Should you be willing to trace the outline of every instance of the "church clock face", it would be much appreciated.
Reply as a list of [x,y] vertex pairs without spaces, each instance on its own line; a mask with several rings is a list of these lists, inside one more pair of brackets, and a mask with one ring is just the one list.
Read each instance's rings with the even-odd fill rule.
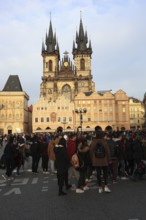
[[68,62],[66,62],[68,61],[64,62],[64,66],[67,67],[68,67]]

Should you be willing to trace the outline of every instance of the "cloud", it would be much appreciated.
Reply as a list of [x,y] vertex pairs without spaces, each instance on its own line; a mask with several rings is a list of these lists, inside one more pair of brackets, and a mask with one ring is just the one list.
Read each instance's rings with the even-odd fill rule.
[[87,29],[89,39],[91,39],[93,49],[92,62],[92,70],[93,80],[95,81],[97,90],[108,89],[115,91],[122,89],[130,96],[134,96],[143,99],[143,95],[145,91],[146,71],[145,53],[146,49],[146,28],[145,30],[146,17],[145,13],[146,9],[146,4],[144,0],[139,1],[135,0],[84,0],[80,1],[74,0],[65,0],[67,1],[58,0],[54,1],[50,0],[28,0],[24,1],[20,0],[9,0],[1,2],[0,13],[0,61],[0,88],[2,90],[10,74],[18,74],[20,78],[24,91],[26,91],[30,97],[30,104],[35,102],[39,98],[41,78],[43,73],[41,51],[42,39],[45,39],[46,31],[48,31],[51,11],[51,17],[53,28],[56,33],[60,48],[62,59],[64,50],[68,51],[72,60],[72,45],[75,34],[79,27],[80,15],[80,11],[82,11],[81,15],[83,19],[84,29]]

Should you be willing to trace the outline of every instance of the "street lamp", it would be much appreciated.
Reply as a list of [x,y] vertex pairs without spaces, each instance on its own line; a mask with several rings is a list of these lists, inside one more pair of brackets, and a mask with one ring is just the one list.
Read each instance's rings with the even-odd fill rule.
[[79,109],[75,109],[75,113],[79,114],[80,116],[80,121],[81,133],[82,135],[82,130],[83,118],[83,114],[87,112],[87,109],[85,108],[81,108]]

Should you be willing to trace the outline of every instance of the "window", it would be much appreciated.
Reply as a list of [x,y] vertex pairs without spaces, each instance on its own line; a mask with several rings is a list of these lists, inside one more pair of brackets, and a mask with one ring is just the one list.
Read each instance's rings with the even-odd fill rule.
[[80,61],[80,68],[81,70],[85,70],[85,60],[82,58]]
[[92,121],[91,120],[91,118],[88,118],[88,122]]
[[98,101],[94,100],[94,104],[97,104],[97,102]]
[[98,121],[98,116],[96,114],[94,117],[94,121]]
[[53,64],[51,59],[50,61],[49,59],[49,71],[52,71],[52,65],[53,67],[52,63]]
[[109,117],[110,122],[111,121],[113,120],[113,116],[111,114]]
[[94,107],[94,111],[97,111],[97,107]]
[[104,117],[106,122],[108,122],[108,116],[106,114],[105,117]]
[[69,122],[72,122],[72,117],[69,117]]
[[110,107],[110,112],[112,112],[112,107]]
[[122,112],[125,113],[126,111],[126,109],[124,108],[122,108]]
[[37,123],[38,122],[38,118],[35,118],[35,122]]
[[63,117],[63,122],[66,122],[66,117]]
[[46,122],[49,122],[49,117],[47,117],[46,120]]
[[124,123],[126,120],[126,115],[124,113],[123,118]]
[[65,97],[67,99],[71,100],[71,89],[69,85],[67,84],[63,86],[62,89],[62,93]]
[[42,116],[41,118],[41,122],[44,122],[44,118]]
[[59,116],[58,118],[58,122],[61,122],[61,118]]
[[16,120],[20,119],[19,118],[19,114],[16,114]]
[[102,116],[100,116],[99,119],[100,122],[102,122]]

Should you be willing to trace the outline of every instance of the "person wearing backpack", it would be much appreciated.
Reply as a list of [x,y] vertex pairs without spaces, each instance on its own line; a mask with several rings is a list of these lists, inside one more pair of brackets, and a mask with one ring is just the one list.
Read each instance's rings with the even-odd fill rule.
[[[93,167],[95,167],[97,174],[97,178],[99,189],[99,193],[102,193],[103,191],[108,193],[111,192],[111,191],[107,185],[108,185],[108,167],[111,162],[110,151],[107,142],[104,138],[103,136],[103,132],[100,130],[101,131],[96,131],[96,138],[92,141],[91,145],[90,150],[91,159]],[[102,182],[101,173],[103,173],[104,186],[102,186]]]

